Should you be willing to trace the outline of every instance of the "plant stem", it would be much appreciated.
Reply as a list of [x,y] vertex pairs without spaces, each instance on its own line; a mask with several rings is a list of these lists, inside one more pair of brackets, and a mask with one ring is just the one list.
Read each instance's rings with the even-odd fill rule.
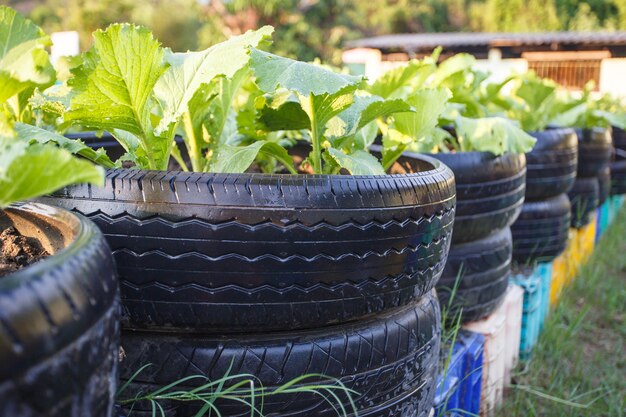
[[321,140],[316,124],[316,119],[314,111],[314,99],[312,93],[309,97],[310,102],[311,116],[311,134],[312,148],[311,155],[310,159],[313,166],[313,172],[320,175],[322,167],[321,156]]
[[183,123],[185,134],[185,144],[187,148],[193,171],[196,172],[203,172],[203,163],[201,154],[199,149],[197,145],[197,141],[193,127],[190,114],[188,111],[183,114]]

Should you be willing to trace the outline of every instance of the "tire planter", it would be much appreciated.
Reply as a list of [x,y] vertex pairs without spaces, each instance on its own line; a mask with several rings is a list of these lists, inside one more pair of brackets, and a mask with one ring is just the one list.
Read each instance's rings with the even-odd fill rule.
[[576,129],[579,142],[578,148],[579,152],[579,157],[577,175],[579,177],[597,177],[603,169],[609,166],[613,152],[613,145],[610,130],[605,128],[594,128],[592,129]]
[[611,163],[610,169],[611,181],[611,195],[621,195],[626,194],[626,160],[618,160]]
[[592,177],[590,178],[577,178],[573,188],[568,194],[571,202],[571,212],[572,216],[571,221],[571,226],[575,228],[579,228],[588,224],[591,220],[591,216],[595,211],[598,206],[599,198],[599,183],[597,177]]
[[569,227],[571,222],[571,203],[566,193],[555,197],[541,201],[528,201],[524,203],[520,216],[511,228],[513,239],[513,259],[516,263],[524,266],[531,265],[536,262],[550,262],[563,252],[567,244]]
[[397,163],[391,176],[217,174],[124,170],[109,170],[105,187],[73,186],[42,200],[83,214],[92,219],[103,231],[114,253],[120,275],[123,307],[123,326],[130,329],[148,329],[204,333],[255,332],[312,328],[359,319],[379,312],[409,304],[431,290],[443,270],[450,242],[455,209],[454,177],[450,169],[435,159],[409,154]]
[[526,161],[525,154],[507,154],[496,157],[492,153],[482,152],[463,152],[461,153],[443,153],[430,155],[450,167],[454,173],[456,182],[457,198],[456,218],[454,226],[453,243],[462,243],[478,240],[509,226],[515,221],[521,210],[525,193]]
[[613,126],[612,129],[612,135],[614,147],[617,149],[626,150],[626,131],[617,127]]
[[[428,416],[432,406],[439,358],[440,320],[439,305],[433,291],[414,304],[386,312],[366,320],[315,330],[243,335],[236,339],[218,336],[206,337],[175,337],[167,334],[135,332],[123,338],[123,347],[128,356],[121,363],[122,380],[129,378],[144,363],[154,364],[132,382],[128,389],[127,397],[132,398],[137,391],[148,392],[186,376],[203,375],[214,380],[228,373],[233,374],[247,373],[258,378],[258,382],[270,390],[302,375],[319,373],[342,380],[347,388],[356,390],[359,394],[354,397],[359,416],[394,417]],[[307,394],[281,396],[269,396],[264,399],[263,415],[284,417],[297,416],[336,417],[336,411],[320,397]],[[163,404],[168,417],[191,417],[197,410],[198,404]],[[250,416],[250,409],[236,402],[217,403],[223,416]],[[133,409],[133,416],[147,417],[152,415],[150,404],[137,403]],[[307,382],[313,384],[321,380],[317,377]],[[196,385],[203,384],[205,380],[195,380]]]
[[[487,316],[498,307],[504,298],[508,286],[511,269],[512,249],[511,229],[507,227],[485,238],[462,244],[456,244],[451,247],[447,263],[441,278],[437,285],[437,290],[442,308],[448,308],[448,318],[455,321],[459,310],[462,307],[462,322],[477,320]],[[454,297],[450,303],[451,293],[455,291]]]
[[607,200],[610,195],[611,189],[611,173],[610,166],[606,166],[598,175],[599,191],[599,201],[598,206],[600,206]]
[[567,192],[572,188],[576,177],[578,164],[578,139],[574,129],[559,128],[530,133],[537,139],[535,146],[531,152],[526,154],[527,167],[525,200],[538,201],[554,197]]
[[10,417],[112,417],[117,381],[119,338],[119,291],[112,257],[103,236],[92,222],[62,210],[38,204],[28,204],[7,209],[0,216],[0,228],[12,225],[24,235],[38,238],[51,256],[1,278],[0,279],[0,415]]

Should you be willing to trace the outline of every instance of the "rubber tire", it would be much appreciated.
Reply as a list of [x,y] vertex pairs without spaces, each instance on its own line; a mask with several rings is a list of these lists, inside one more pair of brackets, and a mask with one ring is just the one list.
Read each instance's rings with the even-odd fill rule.
[[[474,321],[486,317],[500,305],[504,298],[509,283],[512,255],[512,240],[510,228],[507,227],[485,238],[472,242],[452,245],[443,274],[436,287],[442,308],[448,310],[447,317],[449,321],[455,321],[462,307],[462,322]],[[456,288],[454,297],[450,303],[452,291]]]
[[[360,393],[354,397],[359,416],[394,417],[428,417],[433,402],[439,358],[441,327],[438,301],[433,291],[412,305],[386,312],[367,320],[317,330],[243,335],[236,338],[192,336],[173,336],[142,332],[124,332],[122,345],[127,357],[121,362],[121,380],[127,380],[142,366],[148,363],[154,364],[137,376],[129,386],[124,398],[132,398],[137,391],[149,392],[187,376],[202,375],[213,381],[227,374],[234,375],[245,373],[255,376],[264,388],[271,390],[295,378],[309,374],[319,374],[338,379],[348,388]],[[297,394],[265,397],[263,414],[269,416],[304,416],[329,417],[338,415],[319,397]],[[168,417],[191,417],[199,405],[164,403]],[[250,409],[230,402],[217,404],[224,416],[250,416]],[[132,412],[138,417],[151,416],[149,404],[136,403]],[[187,389],[206,383],[203,379],[175,389]],[[320,382],[321,378],[315,377],[307,383]]]
[[462,243],[478,240],[509,226],[516,220],[521,210],[525,193],[526,159],[524,154],[507,154],[496,157],[492,153],[482,152],[464,152],[460,153],[444,153],[430,155],[438,159],[451,168],[455,175],[457,196],[457,206],[453,237],[453,243]]
[[103,189],[87,185],[70,187],[43,201],[82,213],[92,219],[103,231],[114,253],[120,275],[124,313],[123,326],[127,328],[164,330],[222,334],[232,332],[288,330],[319,327],[358,319],[409,303],[430,291],[442,272],[450,243],[455,205],[454,177],[451,171],[437,160],[408,154],[399,161],[397,172],[407,169],[431,169],[420,173],[378,176],[316,175],[208,174],[127,170],[109,170]]
[[524,203],[520,216],[511,228],[513,240],[513,260],[520,265],[532,265],[536,262],[550,262],[563,252],[566,246],[571,219],[571,205],[567,194],[562,194],[556,197],[542,201],[528,201]]
[[532,151],[526,154],[527,167],[525,201],[536,201],[548,199],[567,192],[572,188],[577,174],[578,156],[578,140],[574,129],[560,128],[529,133],[538,140]]
[[607,200],[610,195],[611,191],[611,171],[610,166],[606,166],[598,175],[599,191],[599,207]]
[[597,178],[594,177],[590,178],[577,178],[573,188],[568,194],[571,204],[571,226],[575,228],[580,228],[590,223],[592,214],[596,212],[595,211],[599,204],[599,182]]
[[578,148],[579,154],[577,177],[582,177],[586,178],[593,177],[597,177],[601,171],[609,165],[613,154],[613,145],[610,130],[605,128],[595,128],[591,129],[576,129],[579,142]]
[[119,337],[119,292],[111,253],[102,235],[93,223],[81,217],[49,207],[25,205],[20,208],[9,209],[25,213],[36,224],[46,225],[51,228],[67,225],[76,228],[76,238],[62,251],[0,279],[0,417],[110,417],[113,411],[117,382]]
[[611,174],[611,195],[621,195],[626,194],[626,160],[619,160],[614,162],[610,164]]
[[615,126],[612,126],[612,135],[614,147],[617,149],[620,149],[626,151],[626,131],[622,129]]

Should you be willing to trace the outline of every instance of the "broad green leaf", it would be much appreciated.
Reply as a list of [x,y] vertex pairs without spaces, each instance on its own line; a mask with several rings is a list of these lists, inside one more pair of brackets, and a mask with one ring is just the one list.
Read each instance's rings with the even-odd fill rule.
[[596,114],[607,121],[609,125],[622,129],[626,129],[626,114],[624,113],[611,112],[602,110],[596,110]]
[[405,100],[397,99],[393,99],[385,100],[380,97],[372,95],[368,96],[354,95],[354,104],[349,107],[336,117],[344,123],[338,123],[334,125],[332,131],[329,131],[329,136],[334,137],[338,137],[354,135],[359,129],[381,117],[388,116],[395,113],[404,112],[410,112],[414,111],[410,105]]
[[327,151],[340,167],[345,168],[351,175],[385,175],[385,171],[377,158],[363,150],[358,150],[350,154],[346,154],[339,150],[330,147]]
[[428,135],[430,135],[437,125],[440,117],[446,108],[451,95],[450,91],[446,88],[436,88],[432,89],[423,89],[419,90],[411,96],[407,98],[407,103],[411,105],[415,110],[414,112],[407,112],[394,114],[391,118],[391,123],[385,129],[383,133],[383,155],[382,164],[385,169],[389,168],[393,163],[411,143],[423,140]]
[[355,98],[354,93],[355,86],[348,86],[338,91],[333,94],[311,95],[307,97],[300,96],[300,100],[302,108],[309,118],[313,135],[321,138],[324,136],[328,122],[334,117],[338,115],[354,103]]
[[[589,110],[586,103],[582,103],[574,107],[567,109],[562,108],[561,107],[562,111],[559,110],[555,111],[556,115],[548,122],[557,126],[566,127],[575,127],[580,125],[584,119],[585,113]],[[559,107],[557,104],[555,107]],[[528,122],[525,123],[528,125]]]
[[65,186],[76,183],[91,183],[97,185],[104,185],[104,172],[102,168],[98,167],[87,161],[76,158],[69,152],[50,144],[36,144],[30,145],[24,141],[7,139],[0,139],[0,207],[5,207],[13,202],[26,200],[50,193]]
[[62,117],[69,108],[71,95],[71,90],[68,86],[60,84],[61,85],[55,85],[43,91],[35,90],[33,94],[29,99],[28,102],[33,110],[37,110],[52,117]]
[[374,120],[368,124],[364,126],[355,133],[353,140],[354,144],[357,149],[366,150],[373,144],[379,131],[378,125]]
[[228,173],[241,173],[248,169],[254,161],[258,154],[262,152],[276,158],[283,164],[293,173],[296,173],[292,165],[292,161],[286,150],[276,143],[267,141],[258,141],[246,146],[233,146],[224,144],[219,147],[213,163],[211,165],[211,172]]
[[265,92],[274,92],[277,88],[281,87],[307,97],[311,95],[321,96],[325,94],[333,94],[349,86],[357,86],[363,78],[334,72],[316,65],[293,60],[262,51],[251,47],[251,66],[257,79],[258,86]]
[[56,75],[50,62],[48,54],[45,48],[51,45],[51,41],[40,28],[9,7],[0,6],[0,104],[22,91],[39,86],[44,87],[54,83]]
[[385,98],[401,98],[407,96],[412,88],[417,88],[421,87],[428,77],[434,73],[437,68],[435,63],[431,60],[426,60],[420,61],[416,60],[412,60],[406,65],[391,69],[383,74],[371,85],[366,88],[372,94]]
[[[461,53],[447,59],[440,64],[434,74],[433,78],[432,85],[437,86],[442,85],[452,77],[472,68],[475,64],[476,60],[471,54]],[[457,82],[463,78],[457,78]]]
[[104,31],[95,31],[93,48],[85,54],[83,64],[73,70],[74,77],[68,83],[76,90],[76,94],[72,97],[70,110],[65,115],[66,120],[86,127],[113,132],[115,130],[125,131],[137,137],[150,161],[146,168],[165,169],[168,163],[171,137],[160,137],[155,135],[151,118],[151,112],[156,102],[153,97],[153,88],[167,67],[163,60],[163,50],[147,29],[127,24],[113,24]]
[[255,105],[258,109],[257,113],[260,126],[263,130],[270,132],[283,130],[285,131],[307,129],[311,129],[311,124],[308,114],[303,110],[300,97],[296,94],[288,90],[282,89],[278,89],[274,94],[261,96],[255,100]]
[[523,100],[528,106],[530,111],[535,112],[540,110],[545,101],[555,94],[557,85],[547,80],[537,79],[539,78],[531,78],[524,79],[521,85],[514,93]]
[[31,144],[36,143],[54,143],[61,148],[66,150],[76,155],[79,155],[106,168],[114,168],[118,166],[110,160],[103,149],[95,150],[85,145],[81,140],[69,139],[61,135],[33,126],[21,123],[15,123],[14,128],[18,138]]
[[166,59],[170,67],[159,80],[155,87],[155,95],[162,105],[163,109],[163,117],[156,129],[157,135],[163,134],[172,124],[177,123],[180,118],[188,109],[188,104],[202,85],[210,83],[215,77],[220,76],[231,78],[249,63],[249,47],[255,47],[269,39],[274,29],[270,26],[265,26],[257,31],[249,31],[242,35],[233,37],[226,41],[217,44],[203,51],[180,53],[166,53]]
[[526,153],[531,151],[536,141],[536,139],[529,135],[511,121],[507,119],[496,117],[474,119],[459,117],[455,123],[455,127],[460,145],[462,151],[477,151],[490,152],[496,155],[501,155],[505,153]]
[[407,141],[409,142],[419,140],[432,131],[437,126],[439,118],[447,107],[447,103],[451,96],[450,90],[444,88],[437,88],[433,89],[425,89],[419,90],[406,100],[416,111],[410,112],[398,113],[393,115],[389,130],[397,132],[400,136],[404,137],[401,142]]

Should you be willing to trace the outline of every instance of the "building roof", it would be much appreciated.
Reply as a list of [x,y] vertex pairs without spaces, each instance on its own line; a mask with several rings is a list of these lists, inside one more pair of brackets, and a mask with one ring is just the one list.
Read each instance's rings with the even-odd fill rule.
[[490,33],[460,32],[438,33],[398,34],[380,36],[352,41],[345,44],[349,48],[355,48],[360,47],[378,49],[385,51],[394,51],[417,52],[431,50],[438,46],[445,48],[461,48],[466,47],[479,48],[531,46],[562,44],[572,45],[607,46],[626,45],[626,31],[615,31],[613,32],[547,32],[525,33]]

